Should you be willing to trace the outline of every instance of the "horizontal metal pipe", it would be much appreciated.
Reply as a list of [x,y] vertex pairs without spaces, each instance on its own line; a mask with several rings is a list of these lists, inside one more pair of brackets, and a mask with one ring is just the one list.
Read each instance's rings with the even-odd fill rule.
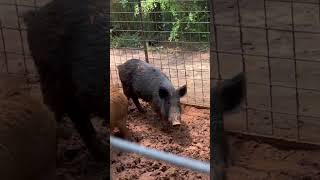
[[183,157],[175,155],[174,154],[161,151],[150,148],[144,147],[135,143],[130,142],[113,136],[110,136],[110,145],[114,147],[121,150],[138,154],[154,159],[159,160],[165,161],[174,165],[186,168],[204,173],[209,174],[210,174],[210,165],[209,163],[205,163],[201,161]]

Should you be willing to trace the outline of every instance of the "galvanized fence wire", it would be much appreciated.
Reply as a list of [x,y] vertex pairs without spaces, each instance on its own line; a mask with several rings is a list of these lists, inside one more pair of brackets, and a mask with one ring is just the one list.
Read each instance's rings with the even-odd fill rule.
[[110,136],[110,142],[111,146],[112,146],[123,151],[139,154],[153,159],[158,160],[164,161],[172,164],[178,166],[201,172],[203,173],[210,174],[210,164],[201,161],[188,158],[175,155],[175,154],[165,152],[142,146],[135,143],[130,142],[116,137]]
[[216,80],[229,78],[240,70],[246,72],[248,79],[248,93],[243,108],[243,112],[238,119],[244,120],[242,125],[229,130],[252,134],[315,144],[320,144],[320,125],[319,121],[320,115],[319,103],[320,97],[319,75],[320,65],[319,49],[318,43],[320,39],[320,1],[308,2],[303,1],[267,0],[252,1],[248,0],[236,0],[228,2],[220,0],[213,0],[214,10],[213,16],[214,21],[212,29],[214,42],[211,50],[214,66],[212,79]]
[[[210,101],[209,89],[210,81],[209,54],[209,32],[210,22],[208,6],[206,0],[200,0],[194,1],[190,0],[176,1],[168,1],[181,9],[174,10],[174,16],[172,10],[157,6],[152,11],[146,8],[148,1],[129,1],[125,3],[114,0],[111,4],[111,24],[110,77],[111,84],[121,86],[116,66],[123,63],[128,59],[135,58],[145,60],[159,68],[170,78],[175,87],[179,87],[187,83],[188,92],[185,98],[181,102],[188,104],[209,107]],[[193,18],[197,20],[189,20]]]

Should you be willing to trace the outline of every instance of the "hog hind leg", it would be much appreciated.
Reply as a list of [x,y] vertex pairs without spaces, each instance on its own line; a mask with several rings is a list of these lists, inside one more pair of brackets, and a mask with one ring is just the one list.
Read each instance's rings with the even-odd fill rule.
[[118,135],[120,138],[127,139],[129,136],[128,130],[125,124],[121,125],[118,127],[120,132],[119,131],[119,135]]
[[137,96],[136,95],[132,95],[131,97],[134,103],[138,110],[142,113],[146,113],[146,110],[143,109],[139,101]]

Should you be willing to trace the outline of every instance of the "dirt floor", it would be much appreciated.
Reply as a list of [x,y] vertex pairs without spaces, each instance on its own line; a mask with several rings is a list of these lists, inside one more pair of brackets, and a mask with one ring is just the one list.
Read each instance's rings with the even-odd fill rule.
[[[56,173],[58,177],[58,180],[102,180],[106,176],[105,171],[105,167],[95,161],[89,152],[88,152],[79,135],[75,130],[72,123],[69,119],[65,119],[59,126],[57,131],[58,135],[58,145],[57,168]],[[101,131],[106,129],[101,125],[101,121],[95,119],[93,121],[99,131],[99,135],[107,138],[106,131]]]
[[[210,122],[209,120],[210,114],[208,109],[199,109],[188,106],[183,107],[182,124],[181,128],[172,128],[165,123],[161,123],[148,106],[144,105],[149,111],[145,114],[139,113],[133,104],[129,108],[130,112],[129,114],[128,125],[131,135],[132,133],[133,140],[144,146],[161,150],[183,156],[207,162],[209,162],[210,156]],[[208,175],[177,167],[167,163],[159,161],[157,161],[134,154],[121,152],[115,149],[112,149],[111,154],[111,162],[113,177],[115,179],[139,179],[143,180],[152,179],[209,179]]]
[[228,177],[232,180],[295,180],[320,180],[320,148],[318,151],[314,150],[295,150],[281,149],[262,142],[252,141],[239,137],[229,136],[231,147],[231,157],[233,164],[228,171]]

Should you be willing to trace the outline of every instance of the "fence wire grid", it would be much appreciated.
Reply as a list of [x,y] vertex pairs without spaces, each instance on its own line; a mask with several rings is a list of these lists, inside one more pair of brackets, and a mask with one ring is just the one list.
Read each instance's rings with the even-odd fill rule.
[[23,14],[29,11],[32,11],[50,2],[52,0],[32,0],[28,1],[12,0],[4,0],[0,2],[0,73],[3,73],[19,75],[27,77],[25,84],[28,88],[25,91],[38,97],[40,93],[41,94],[40,90],[39,77],[32,58],[27,40],[27,28],[23,20]]
[[166,1],[171,5],[163,4],[161,0],[152,2],[152,7],[149,1],[135,0],[127,1],[111,0],[111,21],[110,78],[110,83],[121,87],[116,66],[123,63],[129,59],[136,58],[146,61],[161,69],[169,78],[176,88],[181,86],[187,83],[188,93],[181,101],[186,104],[209,107],[210,101],[210,93],[209,42],[210,19],[208,4],[206,0],[196,0]]
[[31,77],[35,77],[37,72],[36,72],[29,49],[27,40],[26,31],[26,27],[23,21],[22,14],[28,11],[33,10],[39,7],[44,1],[41,1],[41,4],[35,0],[31,1],[23,1],[23,2],[11,0],[8,0],[0,2],[0,72],[16,74],[27,75],[31,75]]
[[240,71],[246,72],[248,80],[247,96],[240,114],[225,117],[225,125],[227,130],[263,136],[320,145],[320,100],[320,48],[319,44],[320,38],[320,1],[312,0],[305,1],[301,0],[235,0],[231,1],[213,0],[213,21],[212,29],[214,40],[211,52],[214,75],[213,79],[228,79]]

